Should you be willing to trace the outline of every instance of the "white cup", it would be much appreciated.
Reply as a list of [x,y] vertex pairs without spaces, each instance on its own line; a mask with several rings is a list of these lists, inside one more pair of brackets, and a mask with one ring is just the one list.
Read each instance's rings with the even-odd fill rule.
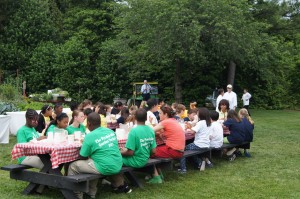
[[47,138],[49,141],[53,141],[54,137],[54,133],[52,132],[48,132],[47,134]]
[[68,135],[68,144],[70,144],[74,143],[75,139],[75,135]]
[[76,131],[74,132],[75,140],[80,140],[81,138],[81,132],[80,131]]

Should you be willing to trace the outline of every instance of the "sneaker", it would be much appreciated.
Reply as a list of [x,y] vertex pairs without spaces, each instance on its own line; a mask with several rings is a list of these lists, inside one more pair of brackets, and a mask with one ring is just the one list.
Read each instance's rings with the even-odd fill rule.
[[251,156],[251,154],[247,151],[244,152],[245,157],[246,157],[250,158]]
[[229,156],[228,160],[229,158],[229,161],[234,161],[236,158],[236,154],[231,154],[233,155]]
[[206,162],[204,161],[203,160],[200,167],[200,171],[204,171],[205,170]]
[[241,157],[242,156],[242,152],[238,150],[235,152],[235,153],[237,157]]
[[210,163],[206,163],[206,167],[211,168],[213,167],[213,165],[210,161]]
[[154,184],[161,184],[162,182],[161,176],[159,175],[157,176],[155,176],[148,181],[147,183]]
[[178,169],[178,173],[182,174],[186,174],[187,172],[187,170],[185,169]]
[[132,191],[132,190],[125,182],[124,185],[122,185],[114,189],[114,192],[117,193],[131,193]]

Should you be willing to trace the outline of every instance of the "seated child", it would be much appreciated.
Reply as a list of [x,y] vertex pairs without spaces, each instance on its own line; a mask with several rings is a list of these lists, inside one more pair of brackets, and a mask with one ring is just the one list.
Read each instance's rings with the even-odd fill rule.
[[[252,142],[253,140],[254,120],[253,122],[252,118],[249,115],[247,109],[244,108],[240,109],[239,114],[240,118],[241,118],[244,125],[246,134],[245,135],[245,142]],[[247,157],[251,157],[251,155],[248,150],[249,148],[250,150],[250,143],[248,144],[243,145],[244,149],[244,155]]]
[[74,134],[75,131],[79,131],[83,134],[85,135],[86,131],[86,129],[84,125],[83,124],[83,123],[85,119],[84,113],[82,111],[78,110],[74,110],[72,113],[72,118],[70,122],[70,124],[67,128],[68,134],[70,135]]
[[47,129],[46,130],[46,134],[47,136],[48,132],[52,132],[55,133],[54,130],[56,128],[62,129],[66,129],[69,123],[69,118],[67,114],[66,113],[62,113],[58,115],[57,115],[55,120],[51,121]]
[[136,115],[137,125],[135,128],[132,128],[129,134],[128,139],[126,143],[125,148],[121,149],[121,153],[123,157],[123,165],[128,166],[136,168],[140,168],[147,164],[149,158],[151,154],[154,154],[156,149],[156,143],[155,134],[153,128],[152,128],[147,125],[145,125],[145,121],[147,120],[147,110],[141,108],[136,111]]

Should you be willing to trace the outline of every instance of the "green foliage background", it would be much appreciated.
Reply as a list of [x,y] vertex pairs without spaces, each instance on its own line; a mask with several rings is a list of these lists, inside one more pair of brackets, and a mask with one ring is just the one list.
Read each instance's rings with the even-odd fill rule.
[[270,109],[299,108],[299,93],[294,91],[299,87],[300,63],[299,43],[300,39],[300,17],[298,1],[260,1],[244,0],[239,1],[229,0],[212,1],[196,0],[130,0],[126,1],[94,0],[81,1],[73,0],[24,0],[18,1],[6,0],[0,2],[0,84],[6,79],[18,76],[27,81],[28,93],[40,93],[58,87],[69,92],[72,98],[78,101],[88,98],[110,104],[115,96],[129,98],[132,94],[130,83],[146,79],[159,82],[160,97],[172,102],[175,98],[175,85],[182,85],[182,100],[186,105],[191,101],[197,101],[201,106],[206,96],[216,88],[226,88],[229,62],[233,61],[237,65],[233,90],[241,97],[243,88],[248,88],[253,97],[252,106]]

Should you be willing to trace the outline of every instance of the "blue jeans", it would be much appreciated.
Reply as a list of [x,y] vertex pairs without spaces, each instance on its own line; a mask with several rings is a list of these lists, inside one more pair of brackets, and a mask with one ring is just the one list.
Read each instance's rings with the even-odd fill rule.
[[[197,146],[193,143],[188,144],[185,148],[185,151],[192,150],[199,150],[203,149]],[[181,170],[186,170],[186,159],[185,157],[180,159],[180,164]],[[197,166],[199,166],[201,160],[200,159],[198,156],[193,156],[193,159]]]

